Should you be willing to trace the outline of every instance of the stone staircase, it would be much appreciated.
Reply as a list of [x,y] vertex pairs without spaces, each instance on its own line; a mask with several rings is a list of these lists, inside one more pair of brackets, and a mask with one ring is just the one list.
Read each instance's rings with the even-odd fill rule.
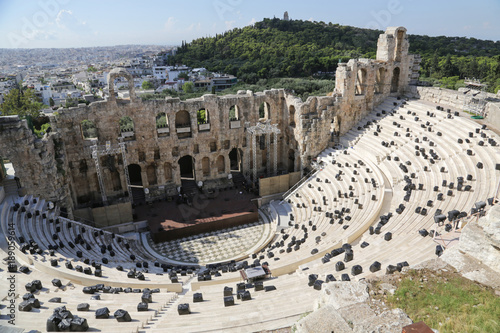
[[4,187],[5,194],[7,195],[11,195],[18,194],[18,185],[15,179],[4,179],[0,184],[0,186]]
[[182,184],[182,187],[183,193],[189,196],[193,196],[197,194],[199,192],[198,187],[196,183],[196,181],[192,180],[183,179],[181,180]]
[[145,202],[145,195],[144,190],[141,186],[141,188],[137,187],[131,187],[133,202],[134,204],[143,203]]
[[241,188],[243,187],[243,183],[246,181],[245,178],[242,173],[238,172],[232,172],[232,177],[233,183],[237,188]]

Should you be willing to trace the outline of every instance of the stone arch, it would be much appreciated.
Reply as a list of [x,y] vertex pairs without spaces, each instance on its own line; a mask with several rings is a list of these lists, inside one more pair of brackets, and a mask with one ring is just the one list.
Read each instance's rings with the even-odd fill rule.
[[146,169],[146,172],[149,186],[150,185],[157,185],[157,182],[156,169],[154,164],[150,164]]
[[98,138],[97,127],[96,127],[94,122],[93,122],[89,120],[85,119],[81,121],[81,130],[83,139],[96,139]]
[[356,75],[356,85],[355,94],[358,95],[363,95],[367,92],[366,91],[367,72],[365,68],[359,68]]
[[137,164],[131,164],[127,166],[131,185],[142,186],[142,177],[141,166]]
[[118,67],[120,68],[115,68],[110,71],[107,77],[109,94],[109,101],[116,101],[115,92],[115,85],[114,80],[119,77],[124,77],[128,81],[129,89],[129,95],[131,101],[135,102],[136,98],[133,77],[125,68]]
[[191,118],[189,112],[185,110],[181,110],[176,113],[175,120],[175,125],[178,137],[181,138],[191,137],[191,131],[192,133],[191,124]]
[[219,174],[224,173],[225,173],[225,159],[223,155],[219,155],[217,158],[217,169]]
[[172,173],[172,166],[170,162],[165,162],[164,167],[164,173],[165,181],[167,182],[172,181],[173,178]]
[[375,84],[375,92],[376,94],[380,94],[383,93],[384,90],[385,78],[387,70],[383,67],[381,67],[376,71]]
[[394,92],[398,92],[399,88],[400,73],[400,69],[399,67],[395,67],[393,71],[392,79],[391,84],[391,93]]
[[292,105],[290,105],[289,108],[289,123],[291,127],[295,128],[295,107]]
[[243,163],[242,165],[243,152],[241,149],[237,148],[233,148],[228,155],[230,160],[230,170],[233,171],[237,171],[241,172]]
[[266,120],[271,119],[271,112],[269,103],[265,102],[262,102],[259,107],[259,120]]
[[204,157],[202,160],[202,170],[203,176],[208,177],[210,176],[210,161],[208,157]]
[[195,179],[195,161],[193,157],[189,155],[186,155],[182,157],[178,161],[180,173],[181,178],[191,179]]

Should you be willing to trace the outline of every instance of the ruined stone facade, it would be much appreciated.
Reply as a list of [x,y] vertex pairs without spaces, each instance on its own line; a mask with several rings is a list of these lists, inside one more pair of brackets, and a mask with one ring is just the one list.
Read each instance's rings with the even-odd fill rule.
[[[99,162],[105,192],[111,203],[126,200],[129,187],[126,170],[131,184],[147,188],[146,199],[175,194],[177,187],[182,186],[181,177],[190,178],[207,186],[221,179],[228,179],[231,170],[239,169],[249,182],[253,182],[253,165],[257,165],[257,177],[273,176],[278,172],[304,171],[309,167],[313,158],[333,142],[336,136],[346,133],[351,127],[388,96],[404,94],[408,87],[413,60],[409,54],[405,28],[389,28],[378,40],[377,60],[357,59],[339,65],[336,76],[336,87],[332,96],[310,97],[305,102],[282,89],[261,92],[241,91],[236,95],[218,96],[208,94],[200,98],[183,101],[176,98],[146,101],[136,97],[131,83],[130,100],[115,99],[113,79],[123,77],[131,82],[131,76],[123,69],[114,69],[109,73],[110,93],[108,100],[57,111],[51,118],[52,131],[42,140],[36,140],[22,121],[11,119],[7,128],[0,132],[2,155],[12,161],[21,182],[28,192],[56,201],[73,209],[101,201],[101,191],[91,150],[96,141],[99,147],[117,148],[120,141],[126,144],[126,166],[120,153],[100,155]],[[280,131],[278,135],[259,135],[254,139],[247,129],[259,123],[273,124]],[[94,138],[85,137],[82,128],[83,122],[95,126]],[[129,117],[128,128],[120,128],[120,120]],[[205,117],[200,121],[199,110],[204,110]]]

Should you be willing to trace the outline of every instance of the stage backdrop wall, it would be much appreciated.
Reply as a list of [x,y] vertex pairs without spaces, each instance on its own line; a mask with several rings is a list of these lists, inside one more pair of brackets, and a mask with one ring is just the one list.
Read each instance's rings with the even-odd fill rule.
[[87,208],[73,211],[75,216],[83,218],[87,220],[94,221],[98,227],[105,227],[134,221],[133,220],[132,207],[130,202],[126,202],[113,205],[95,208]]
[[273,177],[263,178],[259,180],[259,195],[262,197],[266,196],[285,192],[289,189],[300,180],[300,172],[294,172],[287,174]]

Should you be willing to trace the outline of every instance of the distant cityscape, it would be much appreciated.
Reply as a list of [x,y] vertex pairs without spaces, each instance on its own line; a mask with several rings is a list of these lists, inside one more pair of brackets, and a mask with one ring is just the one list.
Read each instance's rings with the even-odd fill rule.
[[[114,68],[121,67],[127,69],[134,78],[134,84],[137,95],[161,93],[165,88],[180,92],[186,82],[192,82],[191,86],[193,91],[206,91],[211,94],[231,87],[238,82],[236,77],[222,73],[212,73],[203,68],[193,68],[180,64],[173,66],[168,66],[167,61],[170,56],[175,55],[177,48],[173,46],[141,45],[121,45],[123,46],[102,47],[50,49],[0,49],[0,105],[11,89],[21,87],[34,89],[35,94],[41,102],[47,106],[42,112],[49,113],[60,107],[76,106],[80,103],[88,103],[98,100],[106,99],[108,95],[108,72]],[[128,84],[126,80],[114,82],[118,98],[128,98]]]

